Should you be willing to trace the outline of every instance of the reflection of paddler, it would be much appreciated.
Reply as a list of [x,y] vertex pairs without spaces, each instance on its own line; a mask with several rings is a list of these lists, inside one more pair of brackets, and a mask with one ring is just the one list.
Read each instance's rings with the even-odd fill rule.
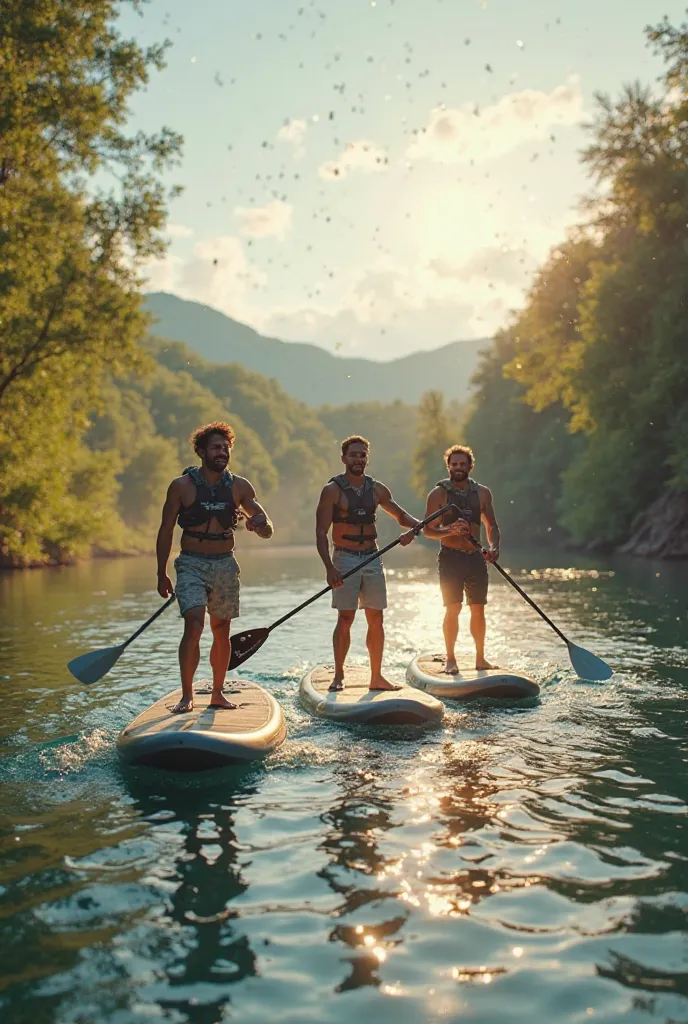
[[[385,857],[380,851],[380,845],[387,832],[397,826],[394,814],[395,789],[384,790],[388,775],[386,755],[367,751],[365,771],[352,764],[348,748],[334,779],[341,793],[322,816],[323,822],[330,826],[321,845],[332,859],[319,873],[341,899],[336,912],[338,920],[330,933],[330,939],[344,945],[351,972],[335,988],[338,993],[380,983],[379,970],[388,950],[399,942],[399,936],[406,923],[406,914],[400,911],[396,899],[391,899],[389,890],[378,885],[376,880],[396,863],[397,856]],[[346,920],[366,906],[374,910],[376,921],[365,926],[348,924]],[[358,885],[352,883],[352,873],[368,877]]]
[[156,964],[170,974],[163,1000],[166,1007],[186,1015],[189,1011],[189,986],[205,986],[218,994],[205,1007],[208,1021],[224,1019],[230,1001],[225,984],[255,976],[257,958],[246,935],[235,933],[231,920],[239,916],[232,903],[248,890],[248,882],[242,877],[238,854],[242,846],[236,830],[235,815],[257,791],[256,780],[244,775],[224,776],[220,784],[203,787],[201,800],[198,787],[180,787],[177,782],[165,786],[165,776],[156,775],[154,792],[136,773],[126,771],[125,781],[140,817],[146,820],[149,836],[158,850],[157,865],[147,865],[141,874],[159,874],[165,885],[165,911],[154,918],[155,934],[185,936],[184,940],[161,943],[155,955]]
[[[358,608],[363,609],[368,623],[367,644],[371,667],[370,690],[401,690],[382,675],[384,641],[383,614],[387,604],[386,583],[381,559],[377,559],[360,571],[343,580],[343,574],[354,568],[377,551],[376,513],[379,506],[401,525],[412,528],[418,526],[419,522],[395,502],[390,490],[382,483],[365,474],[370,448],[369,441],[358,435],[352,435],[341,443],[341,459],[346,472],[332,478],[322,491],[316,514],[316,540],[318,552],[325,566],[328,585],[333,588],[332,604],[339,614],[333,638],[335,671],[330,690],[344,689],[344,665],[350,644],[350,630]],[[414,529],[410,529],[399,541],[404,546],[415,538]],[[330,555],[328,535],[331,528],[334,554]]]
[[[448,479],[440,481],[428,495],[425,518],[451,502],[461,510],[449,509],[439,525],[432,523],[423,528],[427,537],[442,542],[438,559],[439,577],[445,611],[443,628],[446,650],[446,673],[458,673],[455,649],[464,594],[470,609],[470,628],[476,651],[475,667],[480,670],[494,668],[485,657],[484,649],[486,628],[485,615],[488,587],[487,561],[495,561],[499,556],[500,533],[493,508],[491,490],[472,479],[469,474],[474,464],[474,457],[470,448],[454,444],[444,454],[449,474]],[[485,524],[490,545],[490,551],[485,555],[469,540],[469,533],[479,543],[481,523]]]

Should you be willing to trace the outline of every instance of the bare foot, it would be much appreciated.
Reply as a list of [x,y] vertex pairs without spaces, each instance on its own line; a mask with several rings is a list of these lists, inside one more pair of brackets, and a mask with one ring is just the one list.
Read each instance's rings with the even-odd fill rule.
[[390,682],[381,676],[376,680],[371,680],[369,688],[370,690],[397,691],[403,689],[403,686],[390,683]]
[[211,700],[207,706],[211,709],[225,709],[230,710],[235,709],[239,706],[233,703],[232,703],[225,698],[221,691],[217,694],[214,690],[211,696]]
[[498,669],[499,666],[490,663],[486,660],[482,658],[482,661],[476,661],[476,670],[481,670]]
[[451,675],[458,674],[459,670],[458,665],[455,658],[450,659],[448,658],[445,665],[444,672]]
[[179,714],[191,712],[194,706],[193,701],[193,695],[188,697],[182,697],[180,701],[172,708],[170,709],[172,714]]
[[334,676],[332,682],[328,688],[329,692],[336,692],[343,691],[344,687],[343,677]]

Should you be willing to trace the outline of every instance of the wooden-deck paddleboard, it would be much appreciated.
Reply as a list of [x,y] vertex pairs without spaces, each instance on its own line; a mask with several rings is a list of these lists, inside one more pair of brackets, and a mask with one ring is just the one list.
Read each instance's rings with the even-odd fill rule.
[[370,669],[356,666],[345,668],[344,691],[328,691],[334,675],[334,667],[319,665],[308,672],[301,681],[299,696],[302,706],[314,715],[334,722],[379,725],[413,724],[417,725],[441,720],[444,711],[442,703],[430,695],[406,686],[397,691],[369,690]]
[[235,710],[215,709],[209,707],[211,684],[209,680],[199,680],[194,686],[194,710],[188,713],[174,714],[170,711],[181,698],[181,689],[173,690],[136,717],[119,735],[117,745],[121,756],[127,761],[178,771],[198,771],[260,759],[281,744],[286,736],[286,727],[281,707],[271,695],[255,683],[244,680],[227,679],[224,688],[226,698],[239,706]]
[[444,671],[446,660],[443,655],[430,653],[417,656],[407,668],[406,679],[410,686],[439,698],[455,700],[467,700],[481,697],[498,698],[520,698],[536,696],[540,692],[538,684],[531,678],[503,668],[483,670],[463,669],[458,674],[449,674]]

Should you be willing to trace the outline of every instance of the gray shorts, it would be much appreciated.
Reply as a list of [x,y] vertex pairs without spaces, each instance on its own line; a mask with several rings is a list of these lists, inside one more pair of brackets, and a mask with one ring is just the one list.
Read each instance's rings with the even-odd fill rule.
[[[384,610],[387,606],[387,598],[386,583],[382,561],[378,558],[363,569],[355,573],[344,581],[343,585],[332,592],[332,607],[340,611],[352,611],[359,609]],[[366,558],[354,552],[344,552],[335,548],[332,561],[334,566],[339,572],[344,573],[360,565]]]
[[176,577],[175,591],[182,616],[193,607],[206,607],[210,616],[220,619],[236,619],[240,613],[240,568],[233,554],[208,555],[181,553],[174,562]]
[[469,605],[483,605],[487,604],[488,582],[488,570],[484,557],[480,551],[467,552],[442,546],[439,552],[438,561],[439,577],[444,606],[462,603],[464,594]]

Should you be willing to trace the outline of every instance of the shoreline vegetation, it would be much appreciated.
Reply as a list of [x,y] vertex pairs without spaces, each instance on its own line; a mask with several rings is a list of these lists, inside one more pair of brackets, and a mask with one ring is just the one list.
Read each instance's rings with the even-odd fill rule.
[[[688,26],[673,27],[666,19],[646,32],[648,45],[664,59],[664,76],[656,86],[626,85],[617,99],[600,96],[582,160],[590,171],[591,189],[576,226],[553,250],[534,278],[524,306],[483,350],[468,402],[447,402],[440,390],[427,391],[417,404],[372,401],[314,407],[288,394],[277,381],[235,363],[210,363],[181,344],[153,336],[154,325],[142,309],[145,265],[165,253],[168,204],[180,190],[162,186],[162,173],[179,161],[183,139],[169,129],[128,135],[125,115],[129,101],[165,63],[166,45],[143,48],[117,34],[117,0],[80,0],[78,21],[68,5],[58,5],[49,26],[22,0],[7,0],[3,8],[5,109],[0,126],[0,529],[0,569],[71,564],[79,559],[151,552],[166,487],[194,458],[187,440],[194,427],[213,419],[230,420],[238,434],[232,468],[251,479],[273,517],[281,544],[310,544],[318,492],[338,468],[338,439],[360,432],[372,441],[372,467],[404,507],[415,508],[443,474],[442,451],[453,442],[467,443],[476,451],[476,478],[491,487],[506,546],[519,540],[669,559],[688,559],[688,374],[686,284],[688,274]],[[392,538],[382,523],[381,543]]]

